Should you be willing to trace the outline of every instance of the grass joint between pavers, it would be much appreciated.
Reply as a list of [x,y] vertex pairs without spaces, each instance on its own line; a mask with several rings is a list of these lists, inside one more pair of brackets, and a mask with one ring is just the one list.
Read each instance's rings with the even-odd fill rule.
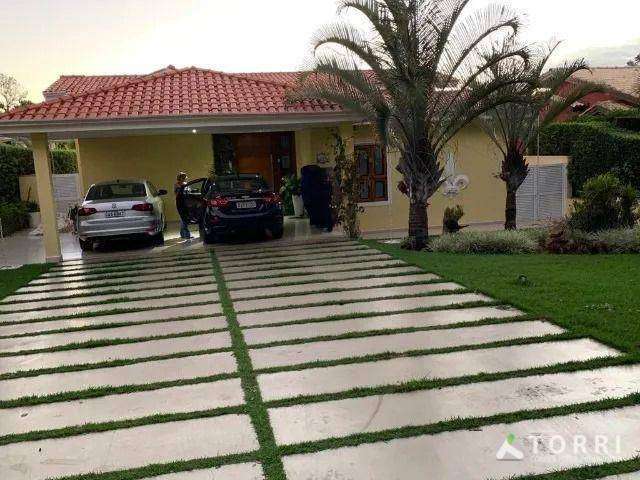
[[224,314],[226,315],[232,340],[232,344],[238,367],[241,384],[245,394],[245,405],[257,436],[260,448],[258,456],[261,463],[267,480],[285,480],[284,467],[275,441],[275,437],[270,422],[267,410],[264,404],[246,342],[236,316],[232,301],[225,283],[221,268],[213,251],[211,257],[214,274],[218,283],[220,298]]

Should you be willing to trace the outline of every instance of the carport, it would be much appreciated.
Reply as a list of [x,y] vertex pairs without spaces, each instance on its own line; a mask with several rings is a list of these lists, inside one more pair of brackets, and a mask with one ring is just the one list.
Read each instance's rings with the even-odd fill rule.
[[75,139],[81,183],[84,189],[96,181],[117,178],[162,176],[158,181],[164,188],[182,164],[193,170],[191,177],[207,175],[214,163],[214,135],[263,135],[275,132],[284,132],[290,135],[295,145],[295,166],[298,171],[304,165],[316,162],[319,150],[331,148],[324,144],[330,129],[337,128],[353,149],[353,126],[359,119],[328,103],[308,101],[289,106],[285,98],[293,79],[267,79],[195,68],[177,69],[169,67],[157,72],[112,85],[104,85],[74,89],[39,104],[19,108],[0,116],[0,135],[30,139],[33,148],[37,188],[43,227],[46,262],[56,262],[62,260],[55,208],[49,140]]

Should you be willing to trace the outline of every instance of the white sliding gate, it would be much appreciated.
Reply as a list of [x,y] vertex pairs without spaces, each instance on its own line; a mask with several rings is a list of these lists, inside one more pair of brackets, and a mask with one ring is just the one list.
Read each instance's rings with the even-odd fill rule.
[[548,164],[536,164],[532,161],[534,157],[530,157],[529,168],[529,174],[517,192],[517,223],[518,227],[547,222],[564,218],[567,208],[568,194],[567,167],[566,163]]
[[[56,213],[66,215],[69,207],[79,202],[83,194],[80,184],[79,174],[76,173],[72,174],[53,174],[52,179],[56,209]],[[21,200],[27,200],[38,201],[36,180],[34,175],[28,175],[19,177]]]

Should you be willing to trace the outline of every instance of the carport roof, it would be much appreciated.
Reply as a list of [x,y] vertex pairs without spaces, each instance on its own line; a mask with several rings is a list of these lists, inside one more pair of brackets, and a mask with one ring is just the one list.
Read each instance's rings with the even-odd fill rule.
[[144,76],[124,80],[113,76],[111,81],[97,82],[97,89],[73,95],[67,95],[37,104],[15,109],[1,116],[0,122],[39,120],[125,119],[151,117],[251,114],[277,114],[339,112],[341,107],[324,101],[308,100],[293,104],[286,104],[286,93],[291,84],[258,77],[256,74],[243,75],[226,73],[193,67],[182,69],[167,68]]

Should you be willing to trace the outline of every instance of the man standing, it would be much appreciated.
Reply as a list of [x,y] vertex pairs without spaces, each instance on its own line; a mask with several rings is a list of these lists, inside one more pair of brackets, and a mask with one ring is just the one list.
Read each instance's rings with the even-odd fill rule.
[[186,212],[185,195],[185,189],[188,177],[186,173],[180,172],[176,178],[176,182],[174,186],[174,191],[176,202],[176,207],[180,216],[180,237],[184,239],[190,239],[191,235],[188,227],[188,223],[183,219],[188,217],[188,213]]

